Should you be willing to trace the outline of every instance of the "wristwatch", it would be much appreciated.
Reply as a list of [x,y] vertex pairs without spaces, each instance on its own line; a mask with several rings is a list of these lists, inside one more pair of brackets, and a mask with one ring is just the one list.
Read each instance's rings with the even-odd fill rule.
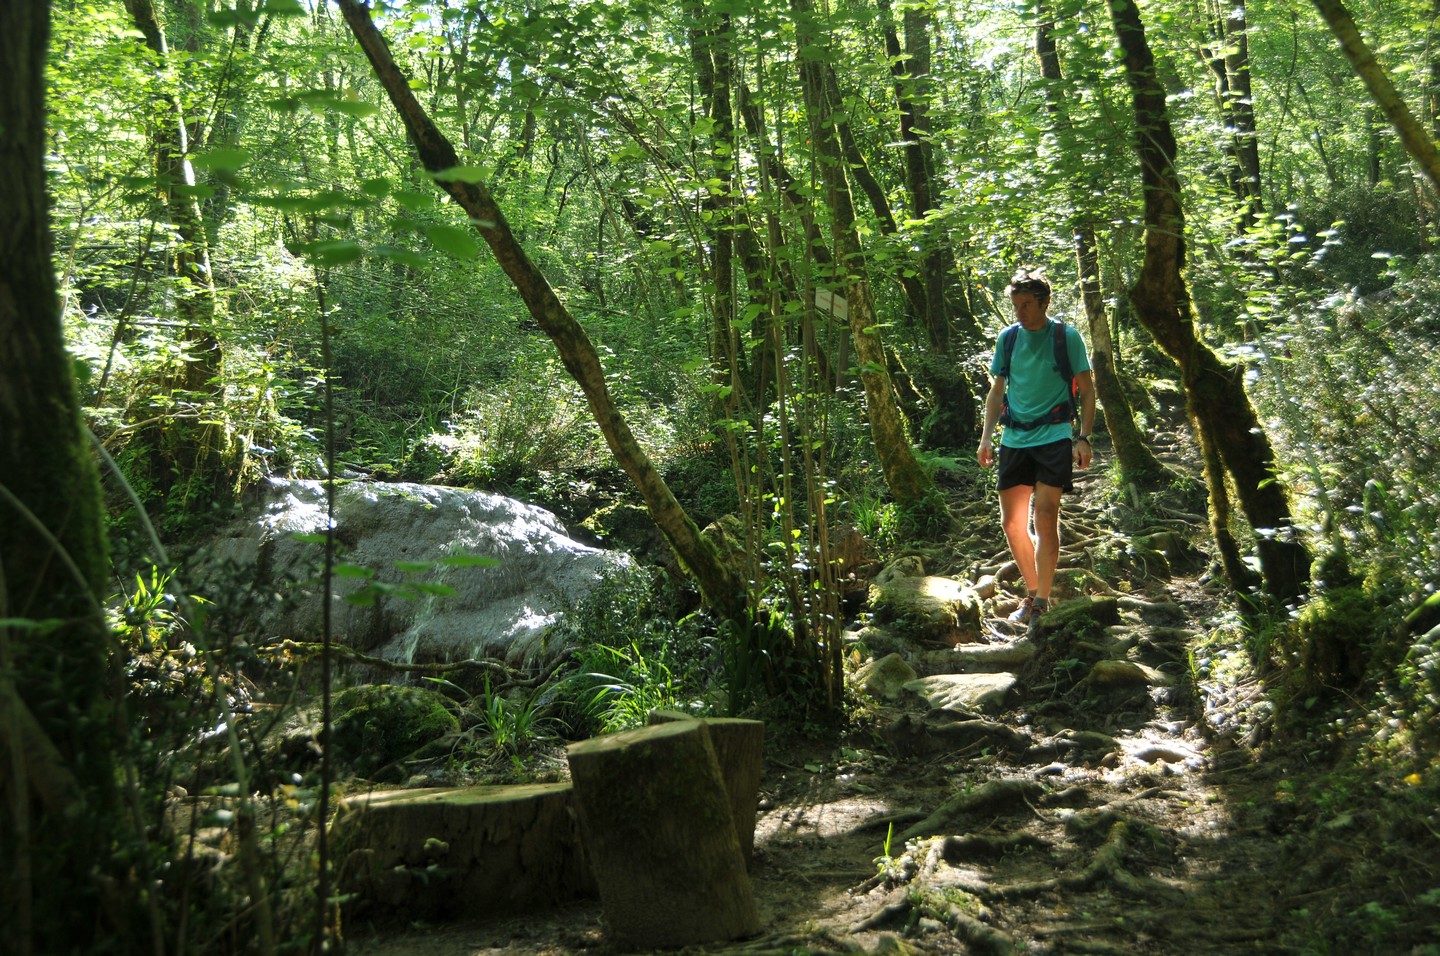
[[1075,441],[1085,441],[1093,446],[1093,443],[1090,435],[1081,435],[1076,437]]

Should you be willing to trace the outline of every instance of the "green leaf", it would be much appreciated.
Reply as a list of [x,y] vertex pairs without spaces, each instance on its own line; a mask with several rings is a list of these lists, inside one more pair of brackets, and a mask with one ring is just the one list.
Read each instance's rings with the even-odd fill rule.
[[455,554],[440,559],[439,564],[455,567],[488,567],[499,566],[502,562],[498,559],[493,557],[465,554]]
[[380,198],[388,195],[392,187],[390,180],[385,177],[379,177],[364,180],[361,185],[361,189],[366,195],[377,198]]
[[479,246],[469,230],[445,224],[436,224],[426,227],[427,236],[434,247],[457,259],[474,259],[479,253]]
[[414,585],[416,590],[423,593],[442,597],[453,596],[458,593],[454,587],[438,583],[421,582]]
[[347,563],[342,563],[334,566],[333,570],[333,574],[338,577],[353,578],[362,578],[366,579],[373,578],[376,573],[374,569]]
[[372,247],[371,253],[414,268],[422,268],[428,264],[426,257],[413,251],[398,247],[387,245]]
[[432,208],[436,205],[436,196],[432,193],[409,190],[402,190],[396,193],[394,197],[398,204],[410,211],[420,211]]
[[456,181],[471,184],[483,184],[486,176],[485,171],[479,167],[469,166],[455,166],[432,173],[431,177],[437,181]]
[[237,170],[249,163],[252,157],[250,151],[237,147],[218,147],[200,154],[194,155],[191,159],[192,164],[196,169],[213,170]]
[[324,267],[343,265],[359,260],[364,251],[363,247],[354,240],[339,239],[335,240],[324,240],[307,244],[303,248],[304,254],[316,264]]

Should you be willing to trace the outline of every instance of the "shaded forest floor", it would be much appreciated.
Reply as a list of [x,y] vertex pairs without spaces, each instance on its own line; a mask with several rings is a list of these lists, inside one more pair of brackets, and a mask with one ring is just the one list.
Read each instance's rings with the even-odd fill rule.
[[[1355,760],[1357,736],[1297,733],[1271,740],[1270,702],[1245,653],[1206,642],[1228,610],[1201,562],[1138,583],[1095,566],[1075,575],[1080,594],[1108,596],[1118,617],[1103,630],[1124,635],[1131,659],[1146,661],[1152,679],[1111,689],[1073,678],[1105,656],[1095,628],[1056,628],[1017,671],[1017,689],[998,712],[974,718],[964,739],[895,730],[918,725],[923,705],[867,702],[842,741],[769,736],[752,878],[764,929],[758,939],[683,950],[693,954],[903,953],[1183,953],[1440,954],[1440,822],[1435,806],[1410,800],[1404,786],[1374,778]],[[350,951],[368,956],[623,953],[607,936],[598,901],[512,919],[388,931],[349,926]],[[1115,528],[1114,503],[1103,500],[1100,476],[1090,475],[1067,503],[1063,565],[1077,568]],[[1015,645],[1022,634],[1004,618],[1013,603],[1003,588],[988,604],[987,639],[993,646]],[[967,579],[978,570],[954,543],[926,555],[927,571]],[[978,515],[975,501],[956,499],[956,510]],[[1205,528],[1168,522],[1199,540]]]

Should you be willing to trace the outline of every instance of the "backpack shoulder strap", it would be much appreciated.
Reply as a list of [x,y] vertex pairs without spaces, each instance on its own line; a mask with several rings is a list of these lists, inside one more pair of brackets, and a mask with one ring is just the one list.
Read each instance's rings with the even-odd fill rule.
[[1073,380],[1074,376],[1068,353],[1068,339],[1067,326],[1062,320],[1052,319],[1054,330],[1054,356],[1057,370],[1064,381],[1068,384]]
[[1021,326],[1017,323],[1010,324],[1000,335],[1000,351],[1002,362],[1000,375],[1008,380],[1010,376],[1011,359]]

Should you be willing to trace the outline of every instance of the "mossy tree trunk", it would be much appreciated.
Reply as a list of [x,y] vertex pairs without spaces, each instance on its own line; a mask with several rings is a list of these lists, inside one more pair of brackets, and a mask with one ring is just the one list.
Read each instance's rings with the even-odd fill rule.
[[[596,350],[586,334],[521,245],[487,187],[468,174],[462,178],[440,177],[438,183],[469,216],[542,330],[549,336],[570,376],[578,383],[609,447],[646,502],[650,514],[687,570],[694,576],[704,598],[720,616],[750,630],[748,591],[742,578],[723,562],[714,546],[703,538],[641,446],[612,398]],[[454,148],[425,112],[371,19],[369,9],[354,0],[338,0],[343,15],[405,125],[424,167],[434,174],[461,166]]]
[[[1125,479],[1149,486],[1157,485],[1173,477],[1156,456],[1141,432],[1117,375],[1112,335],[1101,289],[1095,227],[1084,211],[1085,201],[1084,189],[1072,178],[1069,185],[1074,212],[1071,225],[1082,301],[1087,320],[1096,392],[1115,456]],[[1054,33],[1054,23],[1048,11],[1044,11],[1036,29],[1036,52],[1044,79],[1047,108],[1068,163],[1082,162],[1063,92],[1063,78]]]
[[[1185,260],[1184,218],[1175,166],[1177,147],[1166,109],[1166,93],[1160,81],[1136,5],[1128,0],[1107,0],[1121,50],[1137,123],[1135,146],[1140,162],[1144,201],[1144,253],[1140,276],[1129,292],[1137,317],[1181,370],[1188,411],[1205,455],[1214,455],[1225,468],[1246,518],[1259,537],[1257,548],[1266,590],[1284,602],[1298,599],[1309,579],[1309,553],[1294,533],[1286,488],[1276,475],[1274,452],[1243,387],[1243,367],[1222,362],[1197,336],[1184,275]],[[1228,508],[1218,502],[1227,490],[1217,475],[1207,476],[1217,537],[1229,533],[1219,522]],[[1231,580],[1237,588],[1248,582]]]
[[833,101],[834,84],[830,81],[821,21],[809,0],[792,0],[801,80],[815,158],[825,189],[839,282],[843,285],[851,336],[859,363],[871,433],[889,490],[902,509],[918,508],[929,498],[934,486],[915,456],[888,369],[887,358],[875,316],[874,301],[857,232],[853,200],[845,169],[849,167],[842,150],[840,124],[841,104]]
[[1434,139],[1415,116],[1369,48],[1342,0],[1311,0],[1337,39],[1343,53],[1379,108],[1395,130],[1405,148],[1418,165],[1435,192],[1440,194],[1440,154]]
[[49,29],[47,4],[12,4],[0,35],[0,333],[0,547],[0,845],[0,920],[7,953],[90,952],[106,929],[98,879],[112,855],[117,806],[111,757],[117,745],[109,638],[97,597],[109,574],[99,488],[63,340],[45,193],[45,66]]
[[[161,492],[170,492],[178,483],[193,483],[185,498],[200,499],[227,492],[224,471],[225,431],[198,407],[219,396],[222,352],[216,331],[217,300],[209,253],[209,237],[199,201],[195,197],[196,180],[190,156],[200,125],[188,122],[177,92],[166,90],[158,94],[150,127],[150,146],[154,165],[156,218],[169,222],[176,236],[168,268],[175,285],[175,309],[182,328],[180,366],[167,382],[163,400],[171,405],[161,423],[143,433],[152,444],[153,479]],[[127,10],[162,76],[170,71],[171,52],[154,0],[125,0]],[[185,55],[198,52],[198,31],[192,30]],[[184,3],[181,11],[198,18],[198,11]]]

